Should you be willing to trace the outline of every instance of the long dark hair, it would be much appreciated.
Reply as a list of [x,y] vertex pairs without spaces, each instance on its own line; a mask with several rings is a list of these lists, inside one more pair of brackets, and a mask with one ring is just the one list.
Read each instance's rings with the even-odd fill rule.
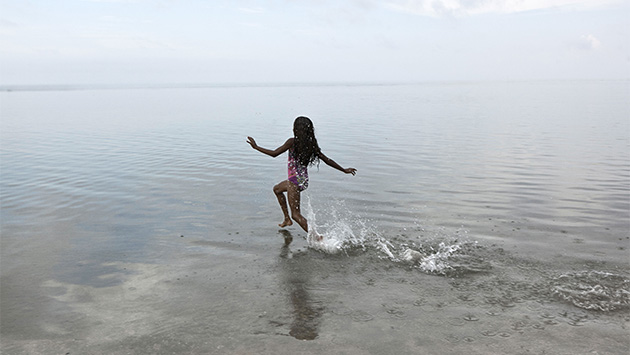
[[306,166],[312,165],[316,162],[319,163],[319,157],[320,149],[318,145],[317,140],[315,137],[314,128],[312,121],[309,118],[302,116],[295,118],[294,125],[294,140],[293,149],[294,155],[301,165]]

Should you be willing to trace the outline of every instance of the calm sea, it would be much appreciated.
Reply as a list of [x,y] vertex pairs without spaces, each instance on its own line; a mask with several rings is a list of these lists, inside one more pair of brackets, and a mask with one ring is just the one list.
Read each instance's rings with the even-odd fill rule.
[[[76,88],[61,90],[46,88],[0,92],[0,130],[3,333],[32,332],[38,323],[30,318],[55,310],[31,310],[65,284],[105,288],[118,285],[132,272],[119,265],[175,263],[176,256],[205,255],[209,257],[248,255],[263,260],[283,244],[276,225],[283,219],[271,188],[286,177],[286,155],[273,159],[252,150],[244,140],[252,135],[262,147],[275,149],[291,136],[293,118],[304,114],[312,119],[322,151],[343,166],[357,168],[357,176],[345,175],[323,164],[310,168],[311,182],[302,203],[314,226],[332,242],[322,248],[303,246],[314,259],[342,257],[369,268],[369,263],[404,264],[422,274],[448,274],[448,270],[501,270],[493,261],[495,247],[521,259],[545,263],[549,279],[575,278],[559,286],[549,285],[549,298],[587,309],[628,307],[630,296],[628,269],[630,220],[630,84],[626,81],[544,81],[540,82],[484,82],[393,85],[314,85],[153,88]],[[608,303],[582,297],[573,286],[585,281],[611,288]],[[305,234],[295,227],[288,231],[298,241]],[[20,303],[17,294],[40,293]],[[487,250],[483,256],[476,255],[473,246]],[[13,313],[27,316],[18,323]]]

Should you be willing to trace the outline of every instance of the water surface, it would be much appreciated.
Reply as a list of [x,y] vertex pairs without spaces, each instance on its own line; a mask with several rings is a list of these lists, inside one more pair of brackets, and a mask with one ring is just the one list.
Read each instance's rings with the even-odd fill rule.
[[[627,81],[578,81],[574,82],[442,83],[403,85],[321,85],[100,89],[0,91],[1,204],[2,212],[1,325],[3,353],[91,352],[96,353],[284,353],[304,352],[390,353],[514,353],[519,351],[563,353],[618,353],[628,350],[630,290],[628,255],[630,228],[630,89]],[[286,177],[286,155],[273,159],[252,150],[244,141],[249,134],[263,147],[276,148],[290,136],[293,118],[302,114],[312,118],[322,150],[343,166],[358,168],[357,176],[344,175],[324,164],[310,169],[311,183],[302,200],[311,225],[326,236],[324,244],[311,243],[297,227],[279,231],[282,216],[270,188]]]

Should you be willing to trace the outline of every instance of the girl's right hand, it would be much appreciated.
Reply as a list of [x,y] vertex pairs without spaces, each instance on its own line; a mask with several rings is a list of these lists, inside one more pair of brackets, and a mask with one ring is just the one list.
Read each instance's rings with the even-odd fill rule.
[[356,175],[356,169],[352,168],[348,168],[344,169],[344,171],[346,174],[352,174],[353,176]]
[[247,144],[248,142],[252,147],[253,148],[255,149],[257,146],[257,145],[254,139],[253,138],[248,136]]

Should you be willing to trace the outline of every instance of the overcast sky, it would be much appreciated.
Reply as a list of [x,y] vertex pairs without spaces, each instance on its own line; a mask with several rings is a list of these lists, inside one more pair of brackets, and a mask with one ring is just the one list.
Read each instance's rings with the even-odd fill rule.
[[442,80],[592,79],[628,79],[630,75],[630,0],[267,0],[4,0],[0,0],[0,84],[146,84],[321,82],[407,82]]

